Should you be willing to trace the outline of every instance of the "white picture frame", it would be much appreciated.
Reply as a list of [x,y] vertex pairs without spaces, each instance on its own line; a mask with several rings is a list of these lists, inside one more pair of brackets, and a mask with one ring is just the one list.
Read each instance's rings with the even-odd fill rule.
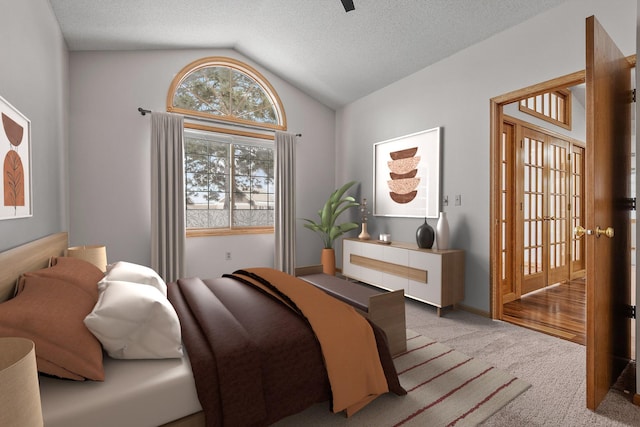
[[373,215],[378,216],[405,217],[437,218],[440,211],[441,190],[440,186],[441,142],[442,127],[436,127],[430,129],[383,141],[374,144],[374,192]]

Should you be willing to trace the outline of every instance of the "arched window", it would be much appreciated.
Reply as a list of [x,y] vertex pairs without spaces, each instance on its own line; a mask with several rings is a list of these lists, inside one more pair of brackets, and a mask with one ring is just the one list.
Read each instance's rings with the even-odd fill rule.
[[250,125],[263,128],[286,130],[286,117],[278,95],[268,81],[255,69],[239,61],[224,57],[208,57],[193,62],[184,67],[176,76],[171,84],[167,98],[167,111],[232,123]]
[[[280,100],[272,86],[258,71],[234,59],[222,57],[208,57],[193,62],[182,69],[172,81],[167,97],[167,111],[178,113],[194,120],[185,121],[184,139],[186,216],[187,236],[218,235],[258,233],[274,233],[274,183],[273,130],[286,130],[286,118]],[[224,122],[224,126],[205,125],[200,119]],[[254,127],[255,131],[242,128],[247,126]]]

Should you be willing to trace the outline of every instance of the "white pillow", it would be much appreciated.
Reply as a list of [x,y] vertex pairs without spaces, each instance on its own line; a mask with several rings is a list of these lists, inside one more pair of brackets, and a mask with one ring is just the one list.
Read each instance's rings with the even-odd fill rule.
[[109,281],[106,285],[91,313],[84,320],[85,324],[101,343],[103,347],[111,357],[121,359],[144,359],[177,358],[183,356],[179,319],[173,307],[165,296],[154,287],[123,281]]
[[167,287],[165,281],[152,269],[145,266],[123,261],[120,261],[113,264],[108,265],[106,275],[98,284],[99,290],[103,291],[106,282],[111,281],[123,281],[141,284],[150,285],[158,289],[166,298],[167,294]]

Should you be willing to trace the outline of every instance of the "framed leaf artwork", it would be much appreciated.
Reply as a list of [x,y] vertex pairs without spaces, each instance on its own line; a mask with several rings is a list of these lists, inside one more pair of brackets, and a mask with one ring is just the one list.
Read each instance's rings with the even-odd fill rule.
[[381,216],[437,218],[440,210],[440,186],[441,126],[431,129],[384,141],[374,144],[374,215]]
[[2,125],[0,129],[0,158],[2,166],[2,184],[0,188],[0,220],[28,217],[32,217],[31,184],[31,121],[0,96],[0,114]]

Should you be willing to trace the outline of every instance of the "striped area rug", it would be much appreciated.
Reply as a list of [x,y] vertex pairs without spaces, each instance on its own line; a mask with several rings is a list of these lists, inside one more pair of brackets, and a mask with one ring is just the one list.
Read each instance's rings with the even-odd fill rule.
[[482,422],[530,387],[528,383],[491,366],[486,363],[468,356],[407,329],[407,352],[395,356],[394,361],[402,386],[407,390],[408,394],[401,397],[390,394],[383,395],[350,418],[329,412],[327,403],[317,405],[301,413],[277,422],[277,426],[428,426],[475,426]]
[[529,384],[480,360],[475,359],[428,338],[408,330],[407,352],[397,356],[394,361],[401,383],[408,393],[408,397],[415,409],[408,409],[391,425],[398,426],[424,426],[427,421],[429,426],[474,426],[485,420],[513,399],[529,388]]

